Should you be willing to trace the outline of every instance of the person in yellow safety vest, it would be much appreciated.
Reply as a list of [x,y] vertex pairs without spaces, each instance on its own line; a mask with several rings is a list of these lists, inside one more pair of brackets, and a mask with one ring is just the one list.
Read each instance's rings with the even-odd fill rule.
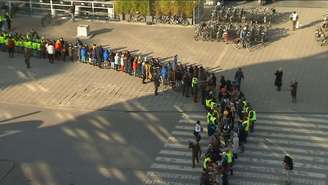
[[23,50],[22,51],[23,47],[23,42],[19,39],[18,39],[14,42],[16,42],[16,48],[17,52],[21,53]]
[[5,43],[5,39],[3,35],[0,35],[0,49],[3,50],[5,46],[6,42]]
[[216,102],[212,101],[210,103],[210,107],[213,111],[216,107]]
[[242,107],[243,111],[247,112],[246,111],[246,107],[247,109],[248,104],[246,100],[243,100],[242,103]]
[[33,49],[32,42],[29,40],[27,40],[26,42],[25,40],[24,47],[28,48]]
[[256,121],[256,114],[255,110],[251,109],[248,114],[248,119],[250,123],[250,131],[253,132],[254,130],[254,125]]
[[233,153],[230,147],[226,152],[227,161],[231,176],[232,174],[233,176],[233,167],[232,169],[233,165]]
[[207,124],[208,130],[208,135],[209,137],[213,135],[215,132],[216,131],[215,118],[213,115],[213,111],[209,111],[207,115],[207,119],[208,125]]
[[245,132],[245,144],[247,142],[247,138],[250,126],[249,119],[246,117],[242,123],[243,128]]
[[212,161],[210,157],[208,156],[204,159],[203,166],[203,170],[206,171],[210,162]]
[[210,120],[211,118],[211,123],[215,125],[219,124],[218,123],[217,118],[217,116],[214,112],[214,110],[211,115],[211,116]]
[[205,107],[207,111],[208,109],[208,112],[211,108],[211,102],[215,102],[215,100],[213,96],[213,92],[211,91],[210,91],[208,96],[206,97],[205,102]]
[[196,75],[192,78],[192,87],[193,101],[194,102],[196,103],[197,102],[198,92],[198,79]]

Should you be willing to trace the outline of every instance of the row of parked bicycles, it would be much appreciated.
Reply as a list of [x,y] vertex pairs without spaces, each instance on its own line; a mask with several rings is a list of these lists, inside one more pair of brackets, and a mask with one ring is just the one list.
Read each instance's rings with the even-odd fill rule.
[[231,43],[238,48],[250,48],[260,44],[264,44],[268,39],[268,29],[269,29],[268,25],[258,24],[257,22],[243,23],[223,23],[211,21],[207,21],[200,24],[196,25],[194,39],[197,41],[201,39],[203,41],[216,41],[220,42],[222,41],[227,43]]
[[246,9],[242,8],[234,7],[216,6],[212,11],[211,15],[210,20],[197,25],[195,27],[194,39],[197,41],[215,41],[228,43],[232,43],[237,49],[244,48],[254,48],[255,46],[264,45],[268,40],[268,32],[272,22],[277,14],[276,10],[272,8],[250,8]]
[[125,19],[129,22],[137,22],[144,23],[149,22],[153,24],[162,24],[181,25],[188,25],[192,24],[187,18],[181,15],[180,16],[176,15],[172,15],[172,16],[169,15],[149,16],[149,18],[147,21],[147,16],[142,15],[140,12],[136,12],[128,14],[125,15]]
[[326,15],[324,15],[324,19],[321,25],[317,28],[315,32],[315,36],[316,40],[320,43],[321,46],[328,46],[328,11]]
[[260,24],[268,24],[270,25],[277,15],[276,9],[272,8],[260,7],[254,8],[250,8],[246,9],[237,7],[216,6],[216,7],[212,9],[211,16],[210,20],[215,21],[223,22],[236,23],[244,23],[252,21],[256,22]]

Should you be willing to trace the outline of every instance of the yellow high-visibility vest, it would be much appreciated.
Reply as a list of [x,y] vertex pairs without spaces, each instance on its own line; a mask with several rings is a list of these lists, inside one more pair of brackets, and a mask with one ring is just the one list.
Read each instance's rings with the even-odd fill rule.
[[197,86],[198,82],[198,78],[197,77],[193,77],[192,80],[192,87],[193,87]]
[[231,164],[233,160],[233,154],[230,150],[226,153],[227,159],[228,164]]
[[208,162],[212,161],[211,160],[211,158],[210,157],[206,157],[204,160],[203,167],[205,169],[207,169],[207,166]]
[[245,131],[248,132],[249,130],[250,124],[248,119],[241,124],[244,126],[245,126]]

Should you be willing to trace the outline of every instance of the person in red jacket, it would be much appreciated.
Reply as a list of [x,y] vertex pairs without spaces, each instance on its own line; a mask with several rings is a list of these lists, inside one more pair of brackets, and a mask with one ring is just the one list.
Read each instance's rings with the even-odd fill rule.
[[14,56],[15,42],[12,38],[13,37],[9,37],[9,38],[7,42],[7,46],[10,59],[11,58],[15,57]]
[[62,50],[62,42],[59,40],[58,39],[55,43],[54,47],[55,49],[55,55],[56,59],[60,58]]

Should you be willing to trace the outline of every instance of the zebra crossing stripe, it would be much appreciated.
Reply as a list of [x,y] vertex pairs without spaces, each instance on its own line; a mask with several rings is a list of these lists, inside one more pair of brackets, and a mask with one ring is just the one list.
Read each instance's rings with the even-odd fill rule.
[[[276,151],[276,150],[280,152],[282,150],[287,152],[288,153],[295,153],[303,155],[319,156],[321,157],[316,157],[317,162],[322,161],[318,159],[322,159],[324,155],[326,157],[328,154],[328,152],[327,152],[320,150],[306,150],[298,147],[298,148],[291,147],[287,146],[279,146],[279,148],[274,147],[274,146],[270,145],[270,150],[272,151]],[[246,151],[247,149],[254,150],[258,150],[260,146],[266,149],[269,148],[263,142],[255,144],[250,142],[249,142],[245,145]]]
[[168,181],[164,180],[157,178],[159,179],[150,179],[144,182],[147,185],[196,185],[198,184],[186,183],[181,183],[172,181]]
[[[266,174],[260,173],[242,172],[236,171],[235,173],[234,171],[234,176],[233,178],[235,179],[239,177],[251,179],[255,178],[257,182],[259,179],[263,179],[271,181],[271,182],[279,184],[282,180],[282,174],[276,175],[278,174]],[[323,180],[312,179],[299,177],[291,177],[291,181],[294,183],[300,184],[317,185],[325,185],[325,181]]]
[[238,179],[234,179],[232,177],[230,181],[229,179],[230,184],[237,185],[282,185],[279,183],[280,184],[276,183],[268,182],[249,181],[242,179],[243,180]]
[[171,173],[163,172],[153,171],[149,171],[148,173],[147,171],[147,176],[150,177],[154,177],[162,179],[174,179],[179,180],[177,179],[186,180],[198,181],[200,177],[196,175],[183,174]]
[[[323,148],[327,149],[328,147],[328,143],[319,143],[308,141],[300,141],[290,140],[282,139],[270,138],[270,142],[276,144],[281,144],[293,146],[309,147],[316,148]],[[264,138],[254,137],[253,135],[249,135],[248,140],[250,142],[254,141],[259,142],[263,142]],[[247,147],[247,144],[246,145]]]
[[[165,146],[163,147],[168,148],[172,148],[179,149],[192,150],[190,149],[189,149],[189,145],[187,144],[176,143],[174,144],[167,143],[163,145]],[[206,150],[207,148],[207,146],[205,146],[201,147],[202,150]]]
[[326,126],[325,123],[327,122],[326,119],[327,118],[314,118],[304,117],[301,115],[300,115],[296,117],[288,115],[289,116],[283,115],[272,115],[264,117],[263,117],[259,114],[257,114],[257,119],[260,120],[270,120],[274,121],[292,123],[303,124],[310,123],[308,124],[318,125],[322,125]]
[[186,172],[195,172],[200,173],[202,169],[198,167],[193,168],[188,166],[176,165],[168,164],[154,163],[151,165],[151,169],[155,169],[168,170],[185,171]]
[[193,135],[193,133],[192,132],[180,131],[173,131],[172,134],[173,135],[185,136],[189,136],[192,137]]
[[285,113],[277,114],[265,114],[259,113],[258,112],[257,117],[264,118],[271,118],[282,119],[291,118],[297,120],[309,119],[313,119],[324,120],[326,118],[328,118],[328,115],[326,114],[283,114]]
[[[242,162],[245,162],[243,161],[250,162],[245,160],[240,160],[238,157],[237,161],[238,161],[234,166],[234,168],[237,172],[237,170],[241,171],[245,171],[249,172],[250,171],[254,171],[259,173],[263,173],[276,174],[282,173],[282,164],[281,162],[280,165],[281,167],[277,168],[274,166],[267,166],[259,165],[255,163],[248,163],[246,164]],[[297,170],[293,170],[294,175],[297,175],[303,177],[317,178],[324,179],[328,177],[325,174],[312,172]]]
[[162,157],[156,157],[155,161],[156,160],[158,162],[172,163],[181,164],[185,164],[190,165],[192,164],[192,160],[190,158],[190,160],[178,158]]
[[183,117],[189,119],[204,119],[206,117],[206,113],[205,112],[201,114],[184,114]]
[[[264,157],[268,157],[277,158],[281,159],[281,157],[283,154],[279,150],[275,152],[270,149],[269,151],[257,151],[253,149],[249,149],[249,147],[246,147],[247,152],[243,154],[244,156],[247,155],[259,157],[258,156]],[[327,160],[323,158],[307,156],[303,155],[291,154],[295,160],[301,161],[302,160],[312,163],[320,163],[320,164],[324,163],[328,164],[328,160]],[[259,148],[256,149],[259,150]]]
[[289,123],[287,124],[280,122],[273,121],[275,122],[270,124],[268,120],[260,120],[255,123],[257,128],[257,126],[265,128],[266,127],[272,128],[273,126],[276,130],[276,128],[282,128],[287,130],[285,131],[290,131],[291,133],[291,130],[296,131],[300,130],[305,131],[308,133],[318,133],[324,135],[328,129],[326,128],[320,128],[324,126],[320,125],[310,125],[312,124],[305,125],[301,125],[297,123]]
[[179,156],[190,157],[192,156],[191,151],[189,152],[178,151],[170,150],[162,150],[158,153],[161,154],[170,155]]
[[[179,125],[175,127],[176,129],[183,130],[188,130],[192,132],[193,130],[194,132],[194,127],[192,126],[185,126]],[[203,127],[203,132],[207,132],[207,127]]]
[[256,129],[267,131],[271,131],[269,132],[275,131],[290,132],[294,134],[297,133],[302,135],[303,134],[313,134],[325,136],[326,134],[327,133],[320,130],[308,130],[301,128],[300,128],[296,126],[292,128],[288,127],[272,126],[263,125],[255,123],[256,125],[255,124]]
[[[265,159],[262,157],[267,157],[265,154],[258,152],[253,152],[253,154],[257,153],[255,154],[257,155],[252,155],[252,157],[240,156],[242,157],[238,158],[238,161],[247,162],[254,162],[254,164],[258,164],[261,163],[269,165],[277,166],[281,166],[282,164],[281,160],[282,159],[278,160]],[[324,165],[319,165],[300,163],[302,162],[295,161],[294,164],[295,168],[306,169],[310,169],[323,170],[328,171],[328,167]],[[283,155],[281,155],[281,159],[283,157]],[[251,151],[250,153],[252,153]]]
[[305,128],[319,129],[324,130],[328,130],[328,125],[323,124],[325,123],[319,124],[315,124],[310,122],[306,123],[296,122],[290,122],[290,120],[285,120],[287,121],[281,120],[276,120],[262,119],[258,119],[258,121],[256,122],[258,125],[281,126],[290,127],[292,126],[296,128],[302,127]]
[[[187,120],[185,119],[181,119],[177,122],[182,123],[184,123],[193,125],[198,121],[196,120],[189,120],[191,119]],[[207,121],[205,120],[199,120],[201,125],[205,125],[203,126],[207,125]]]
[[[177,143],[189,143],[187,142],[192,141],[192,139],[190,138],[176,137],[175,138],[177,141]],[[206,145],[204,146],[208,146],[208,141],[207,136],[203,136],[203,135],[201,136],[205,139],[201,139],[199,143],[202,145],[200,146]]]
[[327,142],[327,139],[325,139],[321,137],[305,135],[289,135],[280,133],[270,132],[264,132],[260,131],[262,132],[254,132],[254,134],[251,134],[255,137],[257,136],[270,137],[283,138],[294,139],[309,140],[321,142]]

